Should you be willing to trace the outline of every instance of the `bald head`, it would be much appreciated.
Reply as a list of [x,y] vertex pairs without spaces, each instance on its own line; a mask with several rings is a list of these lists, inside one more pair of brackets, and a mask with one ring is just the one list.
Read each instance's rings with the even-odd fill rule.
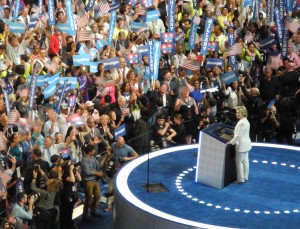
[[124,138],[120,136],[120,138],[119,136],[117,140],[117,144],[120,148],[121,147],[125,144],[125,142]]

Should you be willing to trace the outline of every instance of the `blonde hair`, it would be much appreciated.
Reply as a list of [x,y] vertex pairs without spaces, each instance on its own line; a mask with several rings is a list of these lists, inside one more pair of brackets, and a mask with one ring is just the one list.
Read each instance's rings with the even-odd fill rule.
[[108,115],[104,114],[100,116],[100,124],[103,120],[107,119],[109,122],[110,119]]
[[238,106],[237,108],[236,106],[236,111],[239,111],[240,113],[243,117],[247,117],[248,115],[248,114],[247,110],[245,106]]

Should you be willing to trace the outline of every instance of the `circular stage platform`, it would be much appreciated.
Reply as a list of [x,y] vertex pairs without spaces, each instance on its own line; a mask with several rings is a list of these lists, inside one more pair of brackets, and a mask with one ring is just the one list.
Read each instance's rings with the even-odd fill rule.
[[250,155],[250,172],[249,181],[242,185],[231,184],[222,189],[217,189],[195,182],[195,177],[198,145],[189,145],[165,149],[150,153],[150,184],[161,183],[166,187],[167,192],[148,192],[144,189],[147,179],[147,155],[142,156],[124,166],[116,176],[115,185],[114,228],[119,229],[155,228],[159,229],[178,228],[271,228],[299,228],[300,222],[300,203],[299,199],[300,189],[300,148],[282,145],[254,143]]

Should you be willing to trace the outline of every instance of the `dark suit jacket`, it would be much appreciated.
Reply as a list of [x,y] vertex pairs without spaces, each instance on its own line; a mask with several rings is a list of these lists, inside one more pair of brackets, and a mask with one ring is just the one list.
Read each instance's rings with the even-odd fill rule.
[[165,1],[163,1],[158,4],[158,9],[160,13],[160,18],[164,23],[166,20],[167,13],[166,9],[166,5]]
[[166,116],[170,116],[173,112],[172,99],[170,95],[166,94],[166,106],[163,107],[163,98],[162,94],[158,91],[154,90],[156,91],[148,91],[147,95],[149,98],[151,102],[151,104],[152,110],[150,111],[156,112],[160,106],[162,108],[164,113]]

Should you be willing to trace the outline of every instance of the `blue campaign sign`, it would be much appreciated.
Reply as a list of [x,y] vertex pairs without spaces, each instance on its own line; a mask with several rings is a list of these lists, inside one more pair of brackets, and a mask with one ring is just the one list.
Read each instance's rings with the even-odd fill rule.
[[58,31],[62,32],[63,33],[67,33],[65,34],[71,35],[70,27],[68,23],[57,23],[56,28],[57,26]]
[[206,68],[210,68],[211,69],[215,66],[222,67],[223,65],[223,59],[221,58],[207,58],[206,61]]
[[132,31],[137,32],[138,32],[140,28],[146,28],[147,26],[147,24],[145,23],[136,22],[132,22],[131,25],[131,27]]
[[89,67],[90,65],[90,73],[94,73],[98,72],[98,66],[100,62],[90,62]]
[[158,20],[159,18],[160,13],[159,12],[158,10],[154,10],[152,11],[148,11],[146,15],[146,22],[151,22],[153,20]]
[[221,81],[225,83],[227,85],[233,82],[238,80],[238,79],[234,71],[230,71],[230,72],[225,73],[220,76]]
[[63,85],[66,80],[68,83],[71,83],[71,89],[76,89],[79,85],[77,81],[77,77],[61,77],[59,80],[59,84],[62,85]]
[[115,68],[119,68],[120,66],[119,57],[117,57],[113,58],[105,59],[101,60],[101,64],[102,62],[104,65],[104,70],[109,70]]
[[122,124],[119,128],[115,130],[115,139],[116,141],[118,137],[126,135],[126,131],[125,124]]
[[90,55],[86,54],[81,54],[83,55],[74,55],[73,58],[73,65],[76,66],[85,65],[89,65],[90,61]]
[[54,84],[52,85],[50,85],[45,88],[43,94],[44,94],[44,98],[46,99],[48,98],[56,92],[56,85]]
[[251,6],[252,6],[253,2],[252,4],[253,0],[244,0],[244,7]]
[[10,32],[15,33],[21,33],[21,34],[25,33],[25,29],[26,25],[25,23],[13,22],[8,22],[8,24]]
[[149,54],[149,45],[144,45],[142,46],[138,46],[138,53],[142,56],[148,56]]
[[205,55],[206,55],[206,54],[208,50],[208,45],[210,40],[210,36],[213,25],[213,21],[214,22],[212,18],[208,18],[207,17],[206,22],[204,33],[202,40],[201,48],[200,53],[200,54]]

